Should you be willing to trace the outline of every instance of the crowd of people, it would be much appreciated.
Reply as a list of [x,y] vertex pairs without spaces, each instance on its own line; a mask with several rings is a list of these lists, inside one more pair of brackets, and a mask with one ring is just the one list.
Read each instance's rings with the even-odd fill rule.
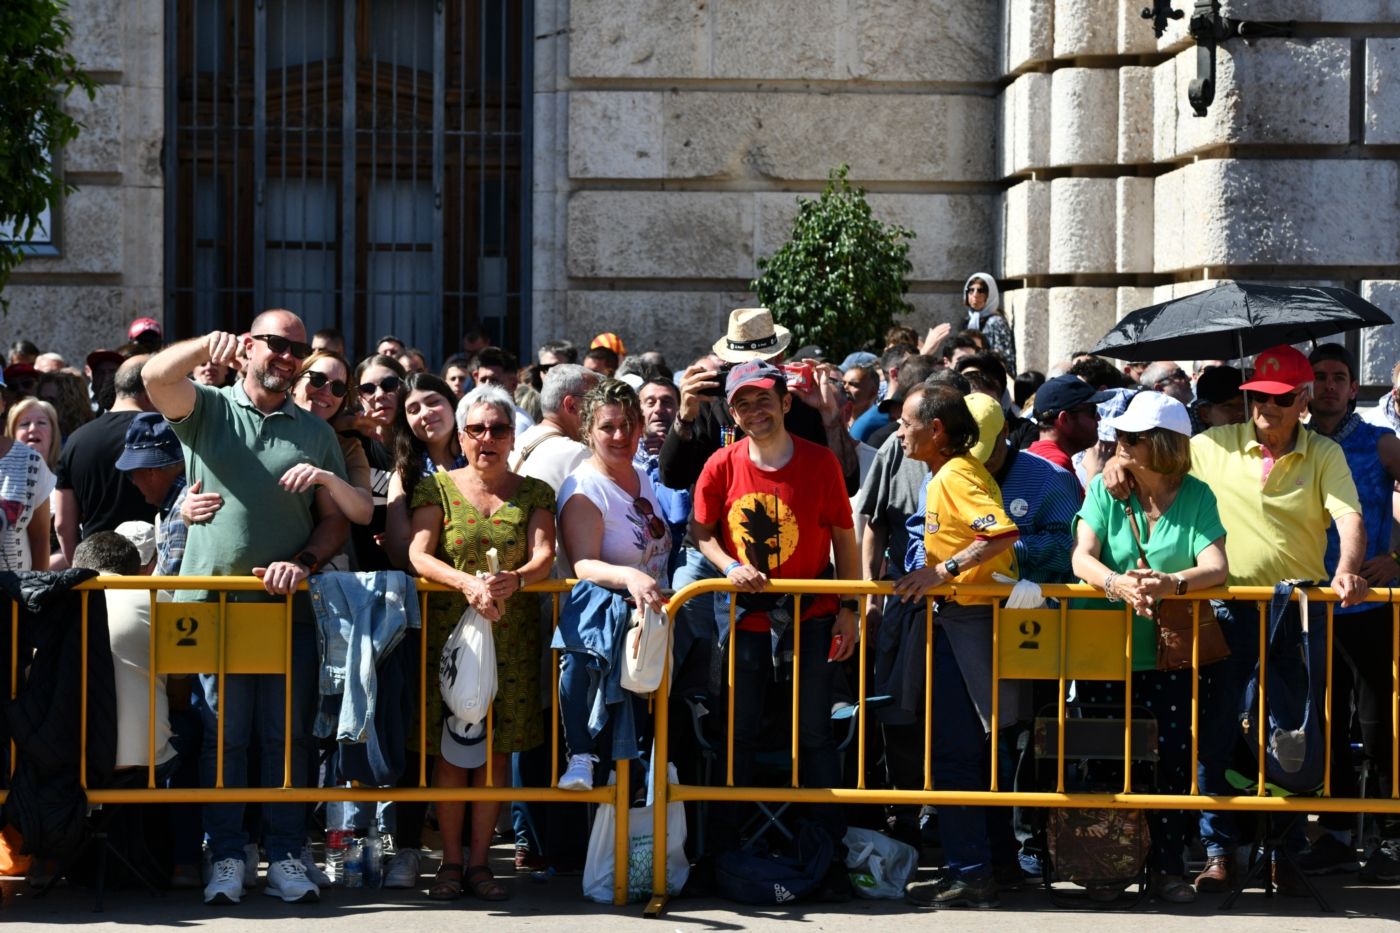
[[[282,786],[285,742],[296,783],[417,786],[421,754],[433,787],[540,785],[585,791],[605,779],[613,761],[649,755],[652,717],[661,713],[618,688],[617,649],[633,609],[664,610],[668,590],[725,577],[733,591],[689,599],[676,613],[670,716],[734,706],[733,736],[723,715],[693,715],[693,741],[673,741],[678,766],[731,774],[737,787],[778,780],[765,769],[766,750],[791,748],[790,719],[777,713],[796,680],[798,758],[790,763],[804,786],[837,787],[853,781],[832,728],[831,710],[858,701],[858,639],[869,638],[870,776],[880,787],[924,788],[924,749],[938,790],[985,790],[996,744],[1005,788],[1038,789],[1026,738],[1034,711],[1058,702],[1055,683],[1002,681],[994,720],[991,622],[996,600],[985,595],[936,598],[932,691],[935,719],[925,720],[924,662],[927,591],[947,583],[1085,582],[1103,594],[1082,604],[1133,608],[1133,698],[1155,719],[1159,766],[1134,789],[1186,794],[1190,788],[1191,672],[1154,663],[1163,599],[1225,584],[1272,586],[1280,580],[1320,580],[1339,596],[1332,698],[1333,795],[1359,797],[1352,736],[1380,776],[1366,790],[1389,795],[1391,684],[1390,609],[1366,600],[1370,588],[1400,584],[1400,551],[1393,549],[1394,494],[1400,481],[1400,365],[1394,390],[1373,410],[1359,407],[1356,360],[1342,346],[1276,347],[1234,364],[1122,364],[1083,353],[1055,364],[1050,373],[1016,372],[1014,335],[984,272],[964,287],[962,327],[892,328],[883,342],[835,361],[820,347],[799,347],[766,308],[736,309],[708,354],[673,369],[659,351],[629,353],[618,334],[537,347],[531,360],[490,344],[477,332],[434,372],[424,354],[390,335],[352,354],[333,329],[310,334],[293,312],[270,310],[240,334],[217,332],[166,345],[159,323],[149,317],[131,323],[126,345],[94,351],[81,368],[17,340],[3,371],[6,431],[0,442],[1,569],[259,577],[265,591],[228,592],[229,602],[292,597],[291,723],[282,675],[158,676],[155,741],[148,735],[149,602],[109,590],[106,605],[118,730],[114,767],[155,773],[163,785]],[[170,807],[163,850],[172,887],[202,887],[205,903],[235,905],[255,884],[264,857],[266,892],[289,902],[315,901],[329,879],[316,860],[310,808],[288,803]],[[986,906],[1048,871],[1044,814],[978,806],[890,807],[879,829],[919,848],[936,833],[943,871],[935,881],[912,881],[904,896],[917,907]],[[443,857],[426,885],[429,898],[503,900],[511,895],[487,858],[502,805],[444,802],[329,805],[325,828],[374,829],[387,841],[385,887],[419,888],[431,810]],[[1149,822],[1151,894],[1167,904],[1234,887],[1237,850],[1254,845],[1230,812],[1154,811]],[[1241,737],[1236,713],[1259,652],[1257,604],[1219,601],[1213,607],[1230,655],[1201,669],[1198,784],[1206,794],[1232,793],[1227,772]],[[1400,883],[1400,844],[1381,821],[1378,842],[1353,837],[1347,817],[1324,816],[1310,842],[1299,823],[1288,829],[1274,878],[1284,895],[1307,892],[1301,873],[1360,871],[1363,881]],[[433,681],[444,646],[466,609],[492,626],[498,678],[488,755],[486,727],[456,718]],[[583,804],[511,804],[516,870],[577,870],[587,827]],[[715,856],[743,844],[747,804],[714,805],[691,840],[697,890]],[[810,807],[810,819],[831,836],[836,855],[821,892],[837,899],[850,894],[843,856],[848,825],[871,823],[870,808]],[[801,598],[767,591],[770,579],[893,580],[893,597],[864,604],[851,595]],[[565,601],[555,630],[550,600],[525,589],[551,576],[581,581]],[[1074,703],[1123,704],[1123,683],[1076,682]],[[565,755],[551,762],[551,647],[560,651],[556,700]],[[441,585],[421,619],[405,574]],[[218,598],[189,588],[163,594],[178,603]],[[1089,895],[1111,901],[1122,890],[1090,884]]]

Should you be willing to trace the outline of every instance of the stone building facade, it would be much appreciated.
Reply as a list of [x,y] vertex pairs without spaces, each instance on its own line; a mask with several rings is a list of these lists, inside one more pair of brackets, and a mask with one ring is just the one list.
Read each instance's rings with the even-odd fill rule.
[[[530,306],[530,342],[617,330],[632,348],[659,346],[675,360],[687,359],[719,336],[728,309],[746,304],[757,261],[784,242],[800,195],[819,192],[829,169],[845,161],[880,217],[913,228],[912,323],[921,327],[959,315],[961,283],[974,270],[997,274],[1018,336],[1020,366],[1040,368],[1091,343],[1127,310],[1236,277],[1350,286],[1395,315],[1400,304],[1400,0],[1225,0],[1225,14],[1240,19],[1298,20],[1295,37],[1228,41],[1218,50],[1217,98],[1206,118],[1194,117],[1185,97],[1197,54],[1180,20],[1159,40],[1139,15],[1139,0],[533,0]],[[72,0],[76,52],[103,85],[96,104],[79,103],[88,130],[63,158],[67,176],[81,188],[63,204],[63,255],[25,262],[9,287],[11,334],[40,334],[63,351],[119,340],[122,323],[166,305],[162,250],[163,4],[158,0]],[[1400,348],[1389,327],[1360,338],[1365,381],[1385,384]]]

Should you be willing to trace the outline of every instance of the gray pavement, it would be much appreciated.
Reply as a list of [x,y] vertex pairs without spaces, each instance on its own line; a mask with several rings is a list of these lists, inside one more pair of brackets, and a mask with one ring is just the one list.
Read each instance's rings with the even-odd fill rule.
[[219,931],[267,929],[294,922],[296,933],[323,931],[393,933],[489,922],[492,930],[647,931],[844,930],[869,921],[878,924],[881,933],[926,929],[933,923],[942,931],[983,930],[1011,925],[1020,930],[1072,933],[1122,930],[1127,924],[1150,924],[1152,931],[1195,931],[1205,917],[1219,930],[1271,932],[1321,930],[1323,923],[1347,919],[1346,933],[1395,929],[1400,925],[1400,888],[1359,888],[1353,875],[1318,879],[1336,913],[1321,913],[1309,900],[1275,897],[1267,901],[1259,891],[1247,892],[1229,913],[1218,912],[1222,895],[1204,895],[1191,907],[1167,907],[1147,901],[1135,907],[1125,898],[1117,909],[1096,909],[1075,901],[1053,902],[1037,889],[1002,894],[1000,911],[946,911],[935,917],[893,901],[854,901],[841,905],[800,904],[788,909],[751,909],[716,899],[673,899],[662,918],[643,919],[641,904],[616,908],[583,900],[577,876],[544,881],[505,878],[514,893],[511,902],[488,904],[468,897],[446,904],[427,901],[421,891],[328,890],[318,905],[287,905],[256,890],[235,907],[209,908],[201,903],[198,891],[173,891],[158,899],[136,891],[109,892],[105,913],[94,914],[91,890],[64,886],[39,899],[19,881],[1,882],[5,897],[0,912],[0,926],[7,930],[50,930],[63,925],[82,925],[86,931],[128,926]]

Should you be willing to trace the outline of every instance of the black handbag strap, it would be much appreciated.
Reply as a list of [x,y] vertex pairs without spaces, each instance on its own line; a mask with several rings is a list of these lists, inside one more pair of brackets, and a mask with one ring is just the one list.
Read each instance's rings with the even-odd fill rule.
[[1142,541],[1136,515],[1131,506],[1131,495],[1122,502],[1131,532],[1141,560],[1144,565],[1150,567]]

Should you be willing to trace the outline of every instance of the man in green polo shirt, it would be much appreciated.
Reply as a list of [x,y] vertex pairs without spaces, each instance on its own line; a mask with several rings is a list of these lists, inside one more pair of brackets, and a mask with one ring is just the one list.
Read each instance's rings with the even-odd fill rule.
[[[259,315],[243,337],[220,331],[173,345],[148,360],[144,373],[148,395],[182,441],[189,480],[222,495],[223,505],[210,522],[190,525],[181,575],[255,575],[262,578],[267,595],[282,596],[293,592],[322,561],[340,551],[349,525],[324,488],[311,489],[284,476],[299,463],[310,463],[345,478],[344,460],[331,427],[324,421],[296,406],[287,396],[309,351],[302,321],[289,311],[273,310]],[[205,786],[214,786],[216,774],[216,715],[222,705],[224,715],[224,782],[227,787],[248,785],[246,753],[255,723],[261,739],[261,786],[280,786],[282,780],[285,678],[279,675],[226,675],[221,698],[215,675],[200,675],[206,706],[201,778]],[[315,901],[320,896],[300,857],[306,838],[305,804],[267,804],[263,810],[264,845],[269,863],[266,891],[290,902]],[[243,804],[219,804],[202,808],[214,866],[205,893],[205,903],[237,904],[245,887]],[[303,593],[294,598],[291,747],[293,775],[307,774],[308,737],[314,712],[316,648],[309,604]],[[248,359],[241,381],[220,390],[190,382],[189,373],[204,362],[229,363],[241,345]],[[213,598],[205,591],[182,591],[176,598],[197,600]]]

